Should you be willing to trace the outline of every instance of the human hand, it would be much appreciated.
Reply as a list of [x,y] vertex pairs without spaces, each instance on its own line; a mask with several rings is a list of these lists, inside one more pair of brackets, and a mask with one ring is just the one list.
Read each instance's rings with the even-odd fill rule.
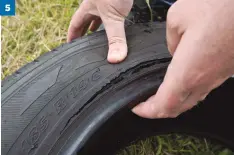
[[111,63],[118,63],[122,61],[126,58],[127,54],[127,46],[124,26],[124,22],[125,18],[129,13],[131,9],[133,4],[133,0],[84,0],[81,4],[79,8],[73,16],[68,30],[68,34],[67,41],[69,42],[76,38],[77,38],[85,34],[88,28],[92,31],[95,31],[101,24],[103,22],[107,35],[109,44],[109,48],[107,60]]
[[178,0],[169,10],[167,18],[167,38],[168,48],[173,57],[166,74],[163,82],[159,88],[156,94],[134,108],[133,112],[140,116],[147,118],[161,118],[176,117],[180,114],[190,109],[207,96],[209,92],[220,85],[234,73],[234,0]]

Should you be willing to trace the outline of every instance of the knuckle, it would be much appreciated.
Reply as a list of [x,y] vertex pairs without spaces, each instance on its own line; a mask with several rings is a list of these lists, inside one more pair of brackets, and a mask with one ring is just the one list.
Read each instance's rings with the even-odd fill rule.
[[103,0],[103,1],[102,5],[99,5],[99,11],[102,12],[103,16],[103,20],[104,19],[107,21],[113,21],[113,20],[117,22],[124,22],[125,18],[129,13],[132,7],[131,8],[133,1],[131,0]]
[[110,6],[114,8],[115,12],[122,16],[127,16],[132,7],[133,4],[133,0],[108,0],[110,5]]
[[207,79],[206,78],[205,74],[204,74],[201,72],[194,70],[196,71],[191,72],[193,71],[188,72],[186,72],[190,74],[186,76],[184,76],[183,82],[183,86],[184,90],[188,92],[192,92],[195,89],[204,84],[204,82],[210,79],[205,80]]
[[180,109],[182,105],[180,104],[182,103],[175,102],[177,103],[169,104],[165,105],[164,108],[164,114],[166,114],[166,117],[170,118],[174,118],[178,116],[179,114]]
[[116,37],[110,37],[109,40],[109,45],[116,44],[117,43],[122,44],[126,44],[126,39],[125,38],[114,36]]
[[168,10],[167,17],[167,28],[170,29],[177,29],[179,25],[179,16],[177,14],[174,6],[173,6]]
[[196,82],[192,80],[188,80],[188,81],[183,82],[182,87],[183,92],[192,92],[197,84],[196,83]]
[[160,114],[160,118],[173,118],[178,116],[175,114],[179,113],[176,111],[178,111],[176,107],[177,106],[168,106],[164,107],[164,108],[163,112],[159,113]]
[[174,104],[167,104],[166,106],[165,104],[165,109],[166,113],[174,113],[172,112],[176,111],[178,105]]
[[185,75],[184,74],[181,82],[182,84],[182,88],[184,92],[192,92],[197,86],[197,84],[198,86],[200,82],[200,78],[196,75],[190,72],[191,73],[187,72],[188,73],[190,74]]

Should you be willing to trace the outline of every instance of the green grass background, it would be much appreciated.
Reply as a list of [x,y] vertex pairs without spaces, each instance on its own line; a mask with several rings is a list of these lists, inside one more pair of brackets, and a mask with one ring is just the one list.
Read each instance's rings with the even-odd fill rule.
[[[16,16],[12,17],[2,17],[2,37],[1,35],[2,43],[2,58],[1,56],[2,64],[2,79],[14,72],[26,63],[30,62],[42,54],[51,50],[66,41],[67,30],[72,15],[78,7],[78,0],[17,0],[17,5]],[[153,137],[132,144],[119,152],[118,155],[178,155],[182,154],[195,155],[201,154],[216,155],[234,155],[232,152],[218,144],[214,144],[210,141],[206,139],[199,139],[194,137],[182,135],[177,135],[176,134],[163,136]]]

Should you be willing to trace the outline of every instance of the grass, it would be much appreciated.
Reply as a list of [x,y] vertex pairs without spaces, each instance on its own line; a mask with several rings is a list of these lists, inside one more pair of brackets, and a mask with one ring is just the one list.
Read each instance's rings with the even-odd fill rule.
[[209,140],[205,139],[201,139],[194,137],[185,135],[171,134],[172,135],[168,135],[153,137],[143,140],[136,142],[125,148],[118,153],[118,155],[233,155],[234,153],[222,146],[214,143]]
[[[51,50],[66,41],[67,30],[71,17],[77,8],[78,6],[78,0],[21,0],[17,2],[17,7],[16,16],[12,17],[2,17],[2,58],[1,56],[2,63],[2,70],[1,74],[3,78],[15,71],[25,64],[33,60],[42,54]],[[124,149],[119,152],[119,155],[167,155],[186,154],[191,155],[201,153],[199,154],[222,155],[234,155],[233,153],[219,145],[213,143],[206,139],[199,139],[191,136],[171,135],[161,136],[149,138],[145,140],[139,141]]]
[[33,60],[42,54],[50,50],[64,42],[66,39],[67,29],[72,15],[77,8],[78,4],[78,0],[21,0],[17,2],[17,7],[16,16],[12,17],[2,17],[2,70],[1,74],[3,78],[8,75],[20,68],[23,65]]

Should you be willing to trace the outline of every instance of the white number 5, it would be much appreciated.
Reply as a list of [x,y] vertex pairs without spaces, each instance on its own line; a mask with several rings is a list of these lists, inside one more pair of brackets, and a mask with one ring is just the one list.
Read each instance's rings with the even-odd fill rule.
[[11,10],[10,5],[11,4],[6,4],[5,7],[5,11],[9,12]]

